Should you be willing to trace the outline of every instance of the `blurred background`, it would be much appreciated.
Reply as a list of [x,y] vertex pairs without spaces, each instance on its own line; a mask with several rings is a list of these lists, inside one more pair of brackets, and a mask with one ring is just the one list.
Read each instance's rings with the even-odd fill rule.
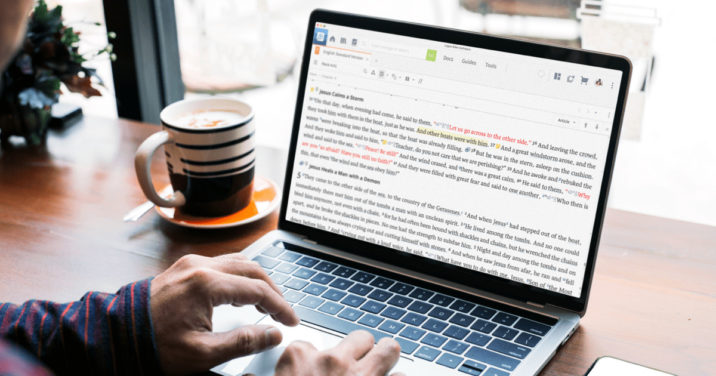
[[[715,99],[716,75],[709,73],[716,62],[716,26],[713,21],[716,3],[692,0],[677,1],[655,0],[390,0],[172,0],[161,0],[173,7],[176,32],[168,36],[175,39],[179,58],[163,63],[180,68],[180,79],[186,97],[222,94],[237,97],[252,104],[257,112],[257,143],[283,149],[288,147],[297,88],[297,75],[309,12],[316,7],[533,40],[626,55],[632,60],[634,71],[609,201],[609,207],[716,226],[716,147],[712,147],[712,140],[716,140],[716,122],[711,101]],[[106,24],[103,0],[60,0],[47,2],[64,6],[65,21],[83,33],[81,50],[96,50],[107,44],[107,28],[91,23],[97,21]],[[108,57],[90,62],[105,82],[104,96],[87,99],[78,94],[64,93],[60,101],[81,106],[85,115],[118,117],[117,100],[113,71],[137,63],[119,53],[113,66]]]

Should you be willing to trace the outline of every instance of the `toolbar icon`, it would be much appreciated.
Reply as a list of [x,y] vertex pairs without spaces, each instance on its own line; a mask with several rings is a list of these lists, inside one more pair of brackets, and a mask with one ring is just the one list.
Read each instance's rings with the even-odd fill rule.
[[352,46],[356,46],[358,41],[356,38],[353,38],[352,41]]
[[426,60],[429,61],[433,61],[433,63],[436,59],[437,51],[432,49],[428,49],[426,55]]
[[595,83],[596,86],[601,87],[603,84],[601,77],[600,79],[599,77]]
[[340,40],[340,44],[346,44],[346,39],[345,37],[341,37]]
[[561,80],[561,73],[557,72],[555,72],[553,78],[555,80]]
[[567,82],[570,83],[574,82],[575,76],[573,75],[568,75],[566,79]]
[[583,85],[587,85],[588,83],[588,77],[581,76],[581,79],[580,84]]

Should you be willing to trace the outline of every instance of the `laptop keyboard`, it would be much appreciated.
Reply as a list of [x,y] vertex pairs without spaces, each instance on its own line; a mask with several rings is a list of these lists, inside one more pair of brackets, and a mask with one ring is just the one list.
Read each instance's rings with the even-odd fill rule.
[[509,375],[551,329],[549,325],[402,282],[281,248],[272,246],[253,259],[264,268],[302,320],[344,334],[357,330],[365,330],[371,333],[377,341],[385,337],[393,338],[400,344],[402,353],[472,375],[491,376]]

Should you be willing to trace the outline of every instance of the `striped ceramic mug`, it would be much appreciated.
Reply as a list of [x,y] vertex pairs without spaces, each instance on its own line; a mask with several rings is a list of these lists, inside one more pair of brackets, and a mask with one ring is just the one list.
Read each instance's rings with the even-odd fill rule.
[[[139,183],[147,198],[155,204],[164,207],[178,207],[181,212],[195,216],[213,217],[231,214],[247,206],[252,198],[255,159],[253,111],[249,105],[237,100],[221,98],[183,100],[167,106],[160,114],[163,130],[152,135],[141,144],[135,156],[135,167]],[[151,181],[150,166],[153,153],[164,144],[170,179],[174,194],[167,198],[161,197],[156,191]]]

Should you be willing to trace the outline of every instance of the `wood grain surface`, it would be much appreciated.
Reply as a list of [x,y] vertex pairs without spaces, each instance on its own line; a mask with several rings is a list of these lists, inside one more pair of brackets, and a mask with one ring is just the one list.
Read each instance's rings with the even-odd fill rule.
[[[214,255],[241,250],[277,225],[277,212],[248,226],[221,230],[190,230],[167,223],[151,212],[135,223],[122,223],[123,215],[145,199],[136,182],[133,164],[134,152],[143,139],[160,129],[156,126],[130,121],[88,117],[65,131],[52,131],[45,149],[11,148],[0,150],[0,301],[20,302],[32,298],[62,301],[75,300],[88,290],[114,291],[123,284],[158,273],[186,253]],[[716,228],[609,209],[607,213],[588,310],[579,329],[545,368],[542,375],[582,375],[598,356],[610,355],[682,375],[704,375],[716,373]],[[282,184],[285,167],[285,151],[258,147],[257,172]],[[168,183],[163,157],[156,157],[152,172],[157,186]]]

